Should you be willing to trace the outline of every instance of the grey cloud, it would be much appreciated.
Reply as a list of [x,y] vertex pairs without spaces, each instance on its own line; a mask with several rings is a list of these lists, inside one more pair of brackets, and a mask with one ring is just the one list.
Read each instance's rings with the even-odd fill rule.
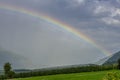
[[[1,37],[0,41],[0,45],[4,48],[17,54],[23,55],[24,56],[32,61],[33,65],[33,66],[29,68],[36,68],[52,66],[64,65],[71,64],[88,63],[92,62],[97,59],[96,56],[103,56],[103,54],[101,51],[91,44],[89,44],[83,40],[75,36],[68,32],[67,32],[60,28],[55,25],[47,23],[47,22],[40,20],[37,19],[33,17],[27,16],[25,14],[15,13],[11,14],[7,13],[10,11],[4,11],[5,14],[1,14],[0,16],[3,20],[0,21],[1,26],[0,29],[0,37]],[[85,55],[95,55],[90,57]],[[40,62],[39,60],[40,58]],[[35,66],[37,67],[34,67]]]
[[[54,25],[23,14],[17,13],[13,13],[10,11],[6,11],[2,10],[4,11],[0,11],[1,15],[0,16],[0,24],[2,25],[0,28],[0,45],[5,48],[11,51],[11,50],[15,52],[31,59],[37,68],[42,67],[60,65],[73,64],[86,63],[95,61],[99,58],[103,57],[104,56],[102,52],[98,49],[97,49],[91,44],[89,44],[83,40],[72,35],[72,34],[65,31],[59,28]],[[23,0],[25,1],[19,0],[0,0],[0,2],[2,2],[13,5],[26,8],[29,9],[33,9],[38,12],[42,12],[47,14],[67,24],[71,25],[76,29],[82,32],[90,37],[99,45],[103,47],[107,50],[111,52],[115,52],[115,51],[119,50],[120,43],[119,40],[120,39],[119,32],[120,28],[119,25],[112,24],[106,24],[105,22],[113,23],[113,20],[119,20],[119,6],[117,0],[105,0],[107,1],[99,0],[92,1],[90,0],[86,0],[83,2],[78,3],[76,2],[80,0],[75,0],[73,4],[72,3],[73,0]],[[35,61],[40,60],[39,63]],[[33,54],[34,52],[34,56],[32,56]]]

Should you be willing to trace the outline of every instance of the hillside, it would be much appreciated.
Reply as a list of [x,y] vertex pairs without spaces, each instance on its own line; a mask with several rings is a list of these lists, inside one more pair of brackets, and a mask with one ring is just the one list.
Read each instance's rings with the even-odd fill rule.
[[120,59],[120,51],[116,53],[111,56],[108,60],[104,62],[104,66],[106,64],[112,64],[117,63],[118,59]]
[[117,63],[118,59],[120,59],[120,51],[116,53],[115,53],[112,55],[102,59],[95,63],[95,64],[102,65],[113,64]]

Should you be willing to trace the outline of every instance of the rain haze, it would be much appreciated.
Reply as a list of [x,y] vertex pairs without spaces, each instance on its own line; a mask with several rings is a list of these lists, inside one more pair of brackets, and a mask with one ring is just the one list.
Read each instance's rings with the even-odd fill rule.
[[[15,54],[25,59],[26,63],[25,68],[40,68],[70,65],[93,63],[97,61],[102,58],[112,54],[120,50],[120,0],[0,0],[0,50],[5,50],[13,54]],[[49,21],[46,19],[42,19],[38,17],[23,13],[23,12],[18,9],[21,8],[29,11],[33,11],[39,14],[45,14],[50,17],[51,17],[52,20],[57,20],[61,23],[64,23],[64,24],[60,25],[58,25],[53,22]],[[77,36],[74,32],[70,32],[70,31],[65,29],[61,26],[65,24],[66,24],[70,26],[67,27],[77,30],[84,35],[78,34],[82,37]],[[98,47],[97,47],[93,44],[82,38],[83,37],[81,36],[85,36],[93,41]],[[16,11],[9,9],[5,9],[3,6],[13,7],[19,10]],[[19,67],[22,68],[24,67]]]

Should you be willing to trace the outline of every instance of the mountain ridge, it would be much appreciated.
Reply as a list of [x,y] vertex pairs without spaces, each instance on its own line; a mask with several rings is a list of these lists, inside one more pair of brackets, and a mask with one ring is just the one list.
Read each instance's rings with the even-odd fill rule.
[[120,60],[120,51],[117,52],[109,56],[102,59],[95,63],[95,64],[99,65],[103,65],[116,64],[118,60],[119,58]]

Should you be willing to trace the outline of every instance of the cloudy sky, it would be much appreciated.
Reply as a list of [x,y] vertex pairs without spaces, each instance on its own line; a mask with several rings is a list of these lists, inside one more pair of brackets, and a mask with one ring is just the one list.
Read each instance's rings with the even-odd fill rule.
[[[4,49],[23,56],[31,62],[32,68],[48,67],[55,66],[67,65],[80,64],[84,64],[98,61],[100,59],[107,56],[103,53],[101,49],[97,48],[92,44],[87,42],[81,38],[78,39],[78,37],[74,35],[69,32],[62,29],[52,23],[48,23],[48,22],[29,15],[0,8],[0,47],[4,48]],[[66,24],[70,25],[71,27],[81,32],[87,36],[94,41],[97,45],[101,47],[109,53],[106,54],[111,54],[116,52],[120,50],[120,0],[0,0],[0,4],[11,5],[15,7],[24,8],[27,10],[32,10],[39,13],[43,13]]]

